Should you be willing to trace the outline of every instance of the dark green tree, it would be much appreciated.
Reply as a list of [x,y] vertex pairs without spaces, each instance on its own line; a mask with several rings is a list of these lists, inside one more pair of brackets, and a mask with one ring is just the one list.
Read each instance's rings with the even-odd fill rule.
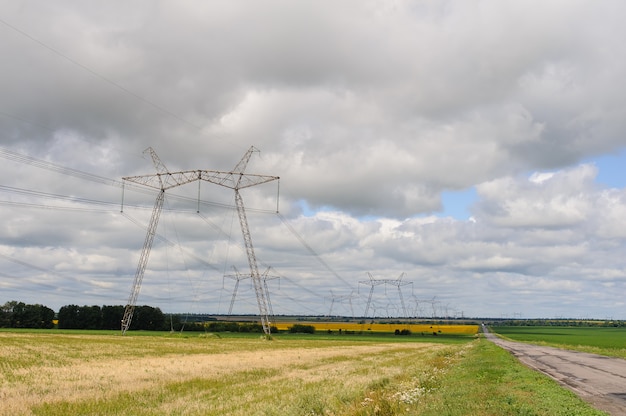
[[38,304],[33,306],[38,309],[39,315],[39,328],[46,329],[53,329],[54,325],[53,321],[55,317],[55,311],[50,308],[43,305]]
[[118,305],[114,306],[102,306],[101,312],[102,316],[102,329],[112,330],[116,330],[121,328],[121,321],[123,317],[124,311],[124,306]]
[[101,329],[101,323],[102,319],[100,306],[95,305],[91,306],[84,305],[78,308],[78,317],[79,327],[82,329]]
[[7,310],[10,309],[10,326],[14,328],[43,328],[48,329],[53,327],[54,311],[46,306],[38,304],[26,304],[22,302],[11,302],[7,305]]
[[17,306],[18,301],[9,301],[0,307],[0,327],[7,328],[11,327],[12,323],[13,309],[16,304]]
[[79,329],[80,322],[78,316],[79,307],[76,305],[67,305],[60,308],[58,315],[58,327],[61,329]]
[[135,308],[130,329],[133,330],[167,330],[165,316],[160,309],[148,306],[140,306]]

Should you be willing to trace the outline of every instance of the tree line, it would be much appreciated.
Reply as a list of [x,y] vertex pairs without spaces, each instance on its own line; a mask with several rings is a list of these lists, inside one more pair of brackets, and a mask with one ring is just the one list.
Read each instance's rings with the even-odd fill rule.
[[[113,330],[120,329],[125,307],[120,305],[109,306],[67,305],[60,308],[58,314],[50,308],[40,304],[25,304],[24,302],[10,301],[0,307],[0,328],[23,328],[50,329],[55,327],[55,319],[59,329],[92,329],[97,330],[104,329]],[[134,311],[133,318],[129,330],[170,330],[170,324],[161,310],[150,306],[137,306]]]
[[28,305],[22,302],[10,301],[0,307],[0,327],[5,328],[36,328],[49,329],[54,327],[55,311],[43,305],[38,304]]
[[[84,305],[66,305],[60,308],[58,313],[48,307],[38,304],[26,304],[22,302],[10,301],[0,307],[0,328],[18,328],[51,329],[56,327],[60,329],[117,330],[121,329],[121,322],[126,306],[116,305],[112,306]],[[250,322],[238,322],[220,321],[200,322],[196,320],[188,321],[186,316],[179,314],[166,315],[158,308],[143,305],[135,308],[129,330],[180,331],[221,332],[264,332],[261,324]],[[278,332],[275,326],[271,327],[272,334]]]

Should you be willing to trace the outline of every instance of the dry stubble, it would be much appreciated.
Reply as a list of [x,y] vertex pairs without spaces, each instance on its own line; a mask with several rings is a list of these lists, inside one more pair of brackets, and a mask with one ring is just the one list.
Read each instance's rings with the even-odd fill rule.
[[[90,335],[81,336],[17,334],[2,333],[0,337],[0,414],[31,414],[31,408],[42,403],[96,401],[111,400],[119,394],[159,390],[172,383],[183,383],[198,379],[219,379],[258,370],[275,370],[265,382],[288,386],[294,383],[305,385],[331,379],[339,380],[348,375],[343,384],[365,385],[376,377],[392,377],[402,370],[402,366],[377,366],[376,356],[386,355],[391,362],[395,353],[401,358],[407,354],[427,356],[442,345],[421,343],[338,345],[326,342],[272,341],[237,339],[178,339],[143,337],[125,337]],[[193,398],[172,398],[164,402],[162,410],[176,406],[198,407]],[[256,400],[253,393],[249,401]]]

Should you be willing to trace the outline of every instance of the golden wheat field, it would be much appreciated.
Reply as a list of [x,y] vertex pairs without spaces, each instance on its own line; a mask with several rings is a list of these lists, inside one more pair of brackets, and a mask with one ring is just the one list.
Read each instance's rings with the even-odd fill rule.
[[361,414],[370,407],[373,412],[380,391],[388,391],[386,400],[394,406],[406,407],[407,398],[420,393],[420,383],[435,375],[437,370],[464,350],[471,342],[452,345],[417,342],[314,340],[276,337],[273,341],[262,340],[257,336],[243,337],[162,335],[158,336],[0,332],[0,415],[289,415],[322,414]]

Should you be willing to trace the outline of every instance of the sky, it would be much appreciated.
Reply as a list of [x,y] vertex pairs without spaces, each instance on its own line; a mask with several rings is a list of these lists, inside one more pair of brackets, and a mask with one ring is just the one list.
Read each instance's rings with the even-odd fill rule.
[[[121,179],[156,173],[149,146],[169,172],[192,170],[230,171],[254,145],[245,173],[278,176],[279,180],[241,190],[259,269],[265,276],[273,314],[397,317],[413,316],[626,319],[626,86],[625,24],[626,3],[616,0],[344,1],[340,2],[269,0],[256,1],[0,1],[0,304],[11,300],[43,304],[58,311],[64,305],[124,305],[129,297],[158,191]],[[233,191],[202,180],[168,190],[137,302],[180,313],[258,313]]]

